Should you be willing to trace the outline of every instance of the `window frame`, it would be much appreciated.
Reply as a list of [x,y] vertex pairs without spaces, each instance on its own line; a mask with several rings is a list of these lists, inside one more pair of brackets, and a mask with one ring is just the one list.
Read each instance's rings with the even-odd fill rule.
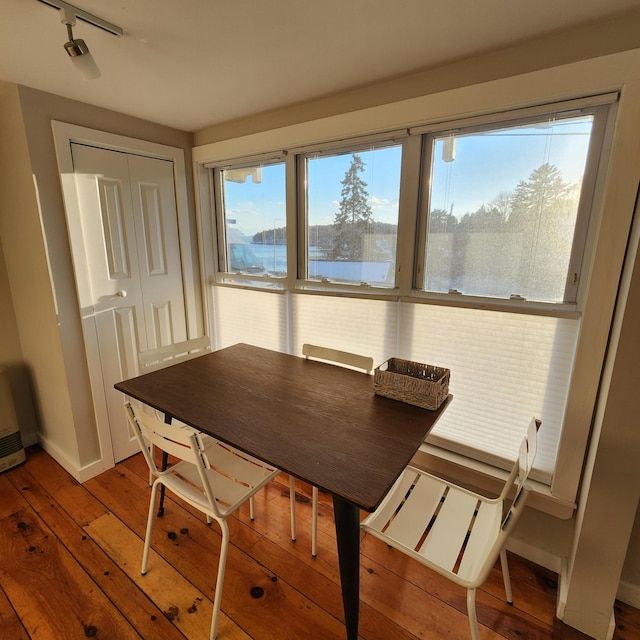
[[[222,284],[277,288],[287,288],[286,284],[289,278],[289,269],[286,276],[271,276],[267,274],[244,274],[228,271],[228,260],[226,224],[226,208],[225,210],[223,175],[224,171],[249,168],[279,164],[283,164],[285,172],[285,194],[288,195],[288,155],[286,151],[248,156],[237,159],[205,164],[204,168],[210,170],[212,195],[214,224],[213,228],[215,249],[215,279],[218,284]],[[289,268],[289,226],[288,204],[285,204],[287,235],[287,263]]]
[[[422,168],[420,188],[420,200],[415,242],[416,250],[413,268],[412,295],[436,303],[502,309],[511,309],[527,313],[544,313],[566,317],[572,317],[579,313],[588,278],[582,277],[588,272],[589,264],[590,230],[593,226],[596,183],[605,143],[609,109],[617,94],[606,94],[590,103],[586,98],[511,112],[507,114],[495,114],[470,119],[442,121],[432,126],[415,128],[411,131],[422,136]],[[431,176],[433,160],[434,140],[448,134],[471,134],[485,131],[536,123],[553,118],[566,119],[585,115],[593,115],[593,121],[577,212],[573,238],[562,303],[466,294],[453,291],[446,293],[425,290],[423,283],[427,260],[427,245],[429,217],[431,206]]]
[[[335,142],[329,142],[301,147],[291,150],[291,155],[295,155],[296,183],[303,186],[298,189],[296,199],[298,236],[296,245],[297,251],[297,274],[295,288],[302,290],[331,291],[357,294],[370,292],[377,296],[399,295],[399,288],[397,281],[397,264],[399,252],[400,220],[402,213],[403,176],[406,159],[406,149],[410,138],[407,128],[370,136],[356,137]],[[394,270],[394,286],[388,287],[378,286],[370,283],[352,284],[328,280],[308,279],[308,210],[307,187],[308,183],[307,162],[308,158],[354,154],[368,151],[374,148],[400,146],[401,152],[398,218],[396,237],[396,262]]]
[[[587,286],[591,246],[593,242],[597,178],[606,139],[610,108],[618,99],[617,91],[592,96],[542,104],[458,119],[439,119],[435,122],[361,136],[357,135],[279,150],[227,159],[205,164],[205,169],[212,169],[215,247],[215,281],[220,284],[274,289],[334,292],[338,294],[409,298],[418,302],[567,317],[579,316]],[[565,289],[565,301],[561,303],[427,291],[422,288],[421,279],[426,263],[426,246],[430,192],[431,140],[450,131],[470,133],[507,126],[515,126],[555,116],[564,118],[588,113],[595,115],[584,174]],[[402,144],[402,151],[394,287],[312,280],[307,277],[307,247],[306,158],[315,155],[323,156],[353,153],[377,146],[398,144]],[[220,171],[277,162],[285,163],[287,244],[287,275],[283,277],[226,272],[226,239],[224,235],[224,207]],[[577,281],[573,284],[572,274],[577,274]]]

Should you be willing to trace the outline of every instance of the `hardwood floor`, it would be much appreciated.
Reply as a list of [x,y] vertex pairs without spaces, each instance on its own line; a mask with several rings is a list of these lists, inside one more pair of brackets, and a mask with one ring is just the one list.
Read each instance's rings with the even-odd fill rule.
[[[135,638],[168,640],[208,638],[212,594],[220,540],[216,525],[207,526],[202,515],[168,499],[165,516],[157,520],[148,575],[139,575],[149,491],[146,468],[139,454],[81,486],[41,449],[31,448],[25,463],[0,475],[0,640],[93,638],[117,640]],[[317,559],[310,557],[310,487],[296,482],[299,519],[297,542],[289,538],[288,479],[283,475],[256,496],[256,520],[250,521],[246,507],[230,520],[231,542],[224,587],[218,637],[222,640],[344,640],[342,609],[330,498],[322,496]],[[464,591],[367,535],[362,540],[360,634],[364,640],[469,640]],[[580,640],[588,637],[554,619],[557,575],[511,554],[510,561],[515,605],[504,603],[502,579],[498,566],[477,596],[482,640],[515,639],[545,639]],[[636,609],[618,603],[616,640],[640,639],[640,614]]]

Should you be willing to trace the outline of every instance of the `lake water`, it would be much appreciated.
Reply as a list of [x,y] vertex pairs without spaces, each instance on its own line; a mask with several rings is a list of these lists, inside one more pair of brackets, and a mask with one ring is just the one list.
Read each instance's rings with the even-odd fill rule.
[[[316,260],[312,259],[317,252],[317,247],[309,247],[309,254],[310,258],[308,264],[310,278],[315,279],[327,278],[333,280],[359,283],[364,282],[385,286],[391,286],[394,266],[391,262],[352,262]],[[285,275],[287,270],[287,251],[285,245],[250,244],[251,248],[255,255],[262,264],[267,272],[279,275]]]
[[264,266],[265,270],[269,272],[286,273],[287,267],[287,249],[286,245],[250,244],[251,248],[258,259]]

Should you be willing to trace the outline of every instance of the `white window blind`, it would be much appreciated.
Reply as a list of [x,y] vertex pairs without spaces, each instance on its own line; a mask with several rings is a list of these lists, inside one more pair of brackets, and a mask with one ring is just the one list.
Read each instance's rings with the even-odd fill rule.
[[373,357],[376,366],[386,358],[385,354],[395,353],[397,346],[397,303],[390,300],[363,299],[318,295],[307,295],[299,294],[292,296],[292,324],[294,353],[300,354],[303,343],[310,343]]
[[212,316],[217,348],[223,348],[238,343],[245,343],[278,351],[287,351],[286,295],[282,294],[254,290],[225,287],[212,287]]
[[291,293],[279,293],[214,286],[214,318],[218,349],[240,342],[286,352],[290,340],[291,352],[300,355],[303,342],[307,342],[373,357],[375,366],[394,356],[448,368],[452,371],[450,389],[455,398],[428,438],[429,443],[502,468],[510,468],[527,425],[534,415],[542,420],[533,478],[549,484],[553,474],[580,320],[385,300]]
[[432,305],[402,303],[399,357],[449,368],[451,372],[450,390],[454,396],[454,400],[428,438],[429,443],[508,469],[517,454],[518,446],[532,416],[542,419],[534,477],[549,484],[553,472],[579,325],[579,320]]

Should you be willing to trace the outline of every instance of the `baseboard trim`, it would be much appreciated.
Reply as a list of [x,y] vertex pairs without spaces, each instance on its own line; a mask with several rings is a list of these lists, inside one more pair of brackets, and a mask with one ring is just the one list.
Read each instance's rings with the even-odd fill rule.
[[640,609],[640,586],[623,581],[621,581],[618,586],[617,595],[617,599],[622,602],[635,608]]
[[547,551],[541,549],[519,538],[511,537],[508,541],[506,547],[515,554],[550,570],[560,575],[562,570],[562,558],[559,557]]
[[79,482],[82,483],[96,476],[113,466],[101,459],[84,466],[79,465],[73,461],[53,443],[45,438],[42,434],[38,434],[38,444],[75,479]]

